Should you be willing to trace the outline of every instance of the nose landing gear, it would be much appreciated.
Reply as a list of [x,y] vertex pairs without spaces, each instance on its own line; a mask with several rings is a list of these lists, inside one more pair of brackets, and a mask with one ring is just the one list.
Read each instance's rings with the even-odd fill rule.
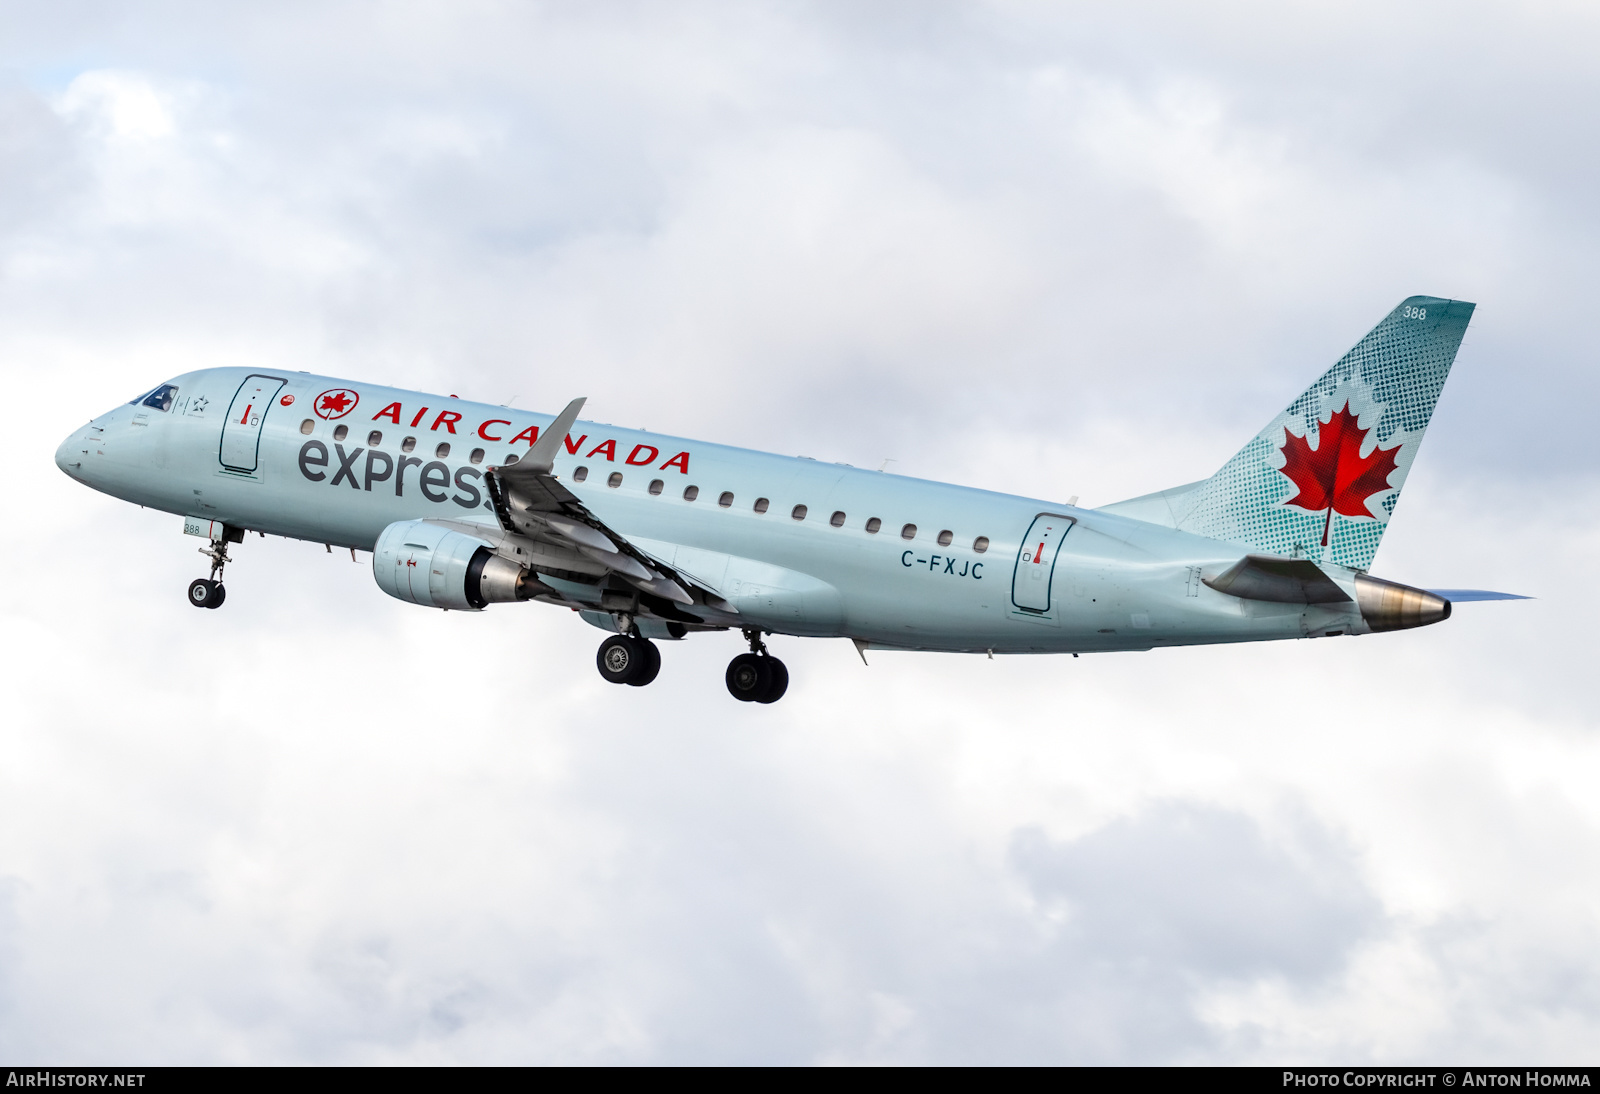
[[204,579],[195,579],[188,588],[188,598],[190,603],[197,607],[214,609],[220,607],[226,598],[225,589],[221,582]]
[[197,579],[190,584],[188,590],[188,601],[196,607],[214,609],[219,607],[225,602],[226,592],[222,580],[224,567],[231,560],[227,553],[228,538],[213,542],[209,547],[200,549],[200,553],[211,559],[211,579]]
[[736,656],[729,664],[725,676],[726,686],[733,697],[741,701],[768,704],[775,702],[785,694],[789,681],[789,674],[783,662],[770,654],[761,638],[761,632],[755,628],[745,628],[744,633],[751,646],[751,652]]

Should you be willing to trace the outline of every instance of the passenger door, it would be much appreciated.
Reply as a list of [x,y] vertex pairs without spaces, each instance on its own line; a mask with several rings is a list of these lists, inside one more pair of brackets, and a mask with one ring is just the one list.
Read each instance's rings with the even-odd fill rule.
[[1075,520],[1058,514],[1042,513],[1034,519],[1020,547],[1013,575],[1012,600],[1013,606],[1025,612],[1042,614],[1050,611],[1055,564],[1063,541]]
[[258,467],[260,434],[266,414],[278,392],[286,384],[286,379],[262,375],[250,375],[244,380],[233,399],[223,428],[219,453],[221,466],[235,472],[254,473]]

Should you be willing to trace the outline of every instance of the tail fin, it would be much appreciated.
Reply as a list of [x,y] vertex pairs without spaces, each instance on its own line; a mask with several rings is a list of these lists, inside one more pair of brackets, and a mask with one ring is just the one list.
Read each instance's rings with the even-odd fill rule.
[[1476,305],[1420,295],[1404,301],[1213,476],[1169,501],[1178,528],[1208,537],[1241,543],[1257,550],[1335,563],[1359,570],[1369,569]]

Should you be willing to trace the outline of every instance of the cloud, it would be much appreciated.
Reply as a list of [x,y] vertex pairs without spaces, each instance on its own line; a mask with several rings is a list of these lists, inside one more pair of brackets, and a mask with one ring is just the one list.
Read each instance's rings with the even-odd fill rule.
[[1053,986],[1055,1030],[1035,1029],[1032,1045],[1011,1045],[1012,1052],[1037,1051],[1052,1039],[1055,1059],[1112,1062],[1180,1060],[1214,1052],[1220,1039],[1207,1025],[1195,996],[1230,985],[1281,983],[1295,993],[1317,992],[1342,970],[1355,948],[1383,930],[1383,913],[1350,853],[1313,824],[1300,825],[1298,847],[1273,847],[1253,817],[1187,803],[1161,803],[1070,842],[1053,842],[1037,827],[1020,831],[1012,840],[1011,858],[1044,913],[1055,921],[1050,942],[1029,966],[1034,978]]
[[1298,981],[1315,981],[1336,970],[1349,949],[1371,929],[1378,910],[1351,859],[1319,832],[1300,860],[1268,844],[1250,816],[1188,806],[1168,806],[1120,821],[1067,845],[1055,845],[1037,828],[1018,833],[1011,856],[1041,903],[1064,902],[1064,917],[1085,950],[1114,965],[1149,964],[1176,972],[1237,979],[1276,974]]
[[176,128],[170,96],[161,93],[147,81],[136,74],[95,69],[74,79],[61,97],[58,108],[65,118],[87,124],[103,140],[121,143],[139,143],[155,141],[175,136]]

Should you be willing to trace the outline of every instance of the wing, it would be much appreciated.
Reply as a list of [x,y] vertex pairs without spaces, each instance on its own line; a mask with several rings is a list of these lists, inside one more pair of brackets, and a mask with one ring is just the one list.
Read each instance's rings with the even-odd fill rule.
[[563,599],[561,586],[574,583],[615,589],[619,583],[639,593],[639,606],[668,620],[736,626],[737,611],[714,590],[641,550],[597,518],[553,473],[554,458],[586,399],[572,401],[541,435],[520,462],[486,469],[485,480],[496,517],[504,531],[532,542],[525,560],[544,577],[554,579],[552,592]]

